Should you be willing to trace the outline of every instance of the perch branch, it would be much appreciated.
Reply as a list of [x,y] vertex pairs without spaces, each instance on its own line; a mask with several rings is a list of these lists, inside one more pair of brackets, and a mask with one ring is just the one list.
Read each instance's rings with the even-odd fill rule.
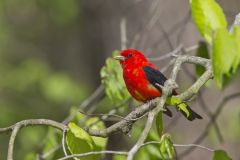
[[[211,61],[207,59],[199,57],[183,55],[184,56],[178,56],[174,65],[173,71],[172,72],[171,77],[168,82],[172,81],[174,85],[176,80],[177,74],[180,69],[181,65],[184,63],[189,63],[198,64],[204,66],[206,69],[205,73],[191,86],[184,92],[179,95],[178,97],[183,101],[187,100],[197,93],[202,86],[210,79],[213,77],[212,69],[211,65]],[[130,113],[122,120],[105,129],[98,130],[90,129],[86,129],[86,130],[89,134],[93,136],[106,137],[116,132],[120,131],[126,134],[131,130],[132,126],[136,121],[135,119],[137,119],[147,113],[151,110],[155,108],[160,101],[160,98],[155,98],[157,99],[152,100],[149,102],[139,106],[135,110]],[[157,109],[156,112],[159,112],[160,109]]]

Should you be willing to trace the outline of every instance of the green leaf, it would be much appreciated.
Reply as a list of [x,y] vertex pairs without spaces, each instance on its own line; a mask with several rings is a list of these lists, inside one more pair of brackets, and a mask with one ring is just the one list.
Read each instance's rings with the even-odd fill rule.
[[213,43],[213,56],[212,60],[213,65],[214,77],[218,87],[222,89],[224,82],[224,78],[230,78],[232,74],[236,73],[238,67],[240,62],[240,49],[239,45],[240,45],[239,37],[240,27],[235,27],[233,31],[233,33],[229,33],[226,29],[221,29],[217,30]]
[[[90,129],[94,129],[98,130],[100,129],[104,129],[105,127],[104,123],[97,117],[91,117],[93,118],[89,118],[86,122],[86,126],[90,128]],[[95,144],[96,144],[96,148],[95,149],[99,151],[102,150],[104,150],[106,146],[107,142],[107,138],[98,137],[92,136],[92,138]]]
[[156,118],[156,125],[157,131],[160,137],[162,135],[163,129],[162,115],[162,112],[159,112]]
[[240,62],[240,26],[234,26],[232,34],[234,37],[236,45],[236,48],[237,52],[235,56],[235,60],[233,64],[233,69],[234,71],[232,72],[236,72],[237,68],[238,69]]
[[[204,58],[209,59],[209,54],[208,50],[207,45],[205,42],[201,41],[200,43],[199,41],[199,46],[197,50],[197,56],[200,57]],[[196,70],[195,68],[197,76],[199,77],[205,72],[205,68],[204,67],[200,65],[196,65]]]
[[[70,123],[68,124],[69,130],[67,131],[66,140],[69,151],[73,154],[77,154],[84,153],[88,152],[95,151],[96,145],[93,140],[91,136],[85,131],[81,128],[79,127],[74,123]],[[95,160],[97,159],[96,155],[91,155],[85,157],[77,158],[75,159],[86,160]]]
[[[80,110],[76,107],[72,107],[70,111],[70,114],[73,118],[72,122],[77,123],[79,126],[84,127],[88,127],[90,129],[94,129],[98,130],[100,129],[104,129],[106,128],[103,122],[98,117],[94,117],[88,118],[82,113],[78,111]],[[107,138],[106,138],[91,136],[91,137],[94,142],[96,146],[95,147],[95,151],[97,151],[104,150],[106,146],[107,142]]]
[[215,31],[220,28],[226,28],[227,24],[227,22],[224,14],[221,7],[213,0],[191,0],[190,2],[191,4],[192,16],[195,23],[199,31],[206,40],[208,42],[211,44],[212,42],[212,36]]
[[214,151],[213,160],[231,160],[231,159],[228,155],[224,150],[216,150]]
[[161,137],[160,150],[161,158],[164,159],[173,159],[175,154],[175,152],[173,144],[171,140],[171,136],[169,134],[165,134]]
[[[120,104],[128,99],[130,96],[126,88],[125,84],[123,80],[122,73],[122,69],[119,63],[119,62],[112,58],[107,58],[105,66],[101,69],[100,73],[102,81],[102,85],[103,84],[105,88],[105,92],[108,97],[113,103],[117,105]],[[113,54],[114,55],[118,55],[119,53],[118,51],[114,51]]]
[[175,152],[174,149],[173,144],[170,139],[168,139],[164,141],[164,145],[166,146],[167,156],[168,154],[169,159],[173,159],[174,157]]
[[189,117],[190,115],[190,113],[188,109],[187,108],[187,104],[183,102],[178,98],[175,96],[170,96],[172,97],[168,97],[166,101],[166,104],[170,105],[174,105],[175,106],[179,108],[177,109],[183,110],[181,111],[185,112],[186,116]]

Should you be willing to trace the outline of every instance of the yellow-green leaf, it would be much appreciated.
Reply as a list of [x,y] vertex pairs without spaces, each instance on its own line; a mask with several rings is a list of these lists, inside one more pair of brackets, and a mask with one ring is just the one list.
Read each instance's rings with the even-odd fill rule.
[[177,109],[183,110],[181,111],[185,112],[186,116],[189,117],[190,115],[190,113],[188,109],[187,108],[187,104],[183,103],[180,99],[174,96],[170,96],[172,97],[168,97],[166,101],[166,104],[170,105],[174,105],[175,106],[179,108]]
[[217,30],[213,43],[213,55],[212,60],[213,65],[214,77],[218,87],[222,88],[224,82],[224,78],[228,78],[233,74],[235,73],[239,65],[240,59],[240,48],[239,46],[240,44],[238,35],[239,31],[239,27],[236,27],[233,32],[234,33],[230,33],[225,29],[221,29]]
[[206,40],[208,42],[211,44],[212,40],[213,33],[218,29],[221,28],[226,28],[227,24],[227,22],[224,14],[221,7],[214,1],[216,0],[191,0],[190,2],[191,6],[192,14],[193,19],[199,31]]

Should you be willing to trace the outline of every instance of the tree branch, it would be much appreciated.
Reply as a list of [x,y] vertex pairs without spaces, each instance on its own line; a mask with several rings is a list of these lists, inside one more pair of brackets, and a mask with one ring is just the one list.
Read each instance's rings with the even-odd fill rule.
[[148,119],[146,123],[145,127],[140,137],[137,142],[128,153],[128,155],[127,160],[133,160],[134,156],[144,142],[147,137],[148,134],[152,126],[155,115],[155,112],[154,111],[150,111],[148,115]]
[[68,127],[63,124],[52,120],[44,119],[27,119],[29,120],[25,120],[18,122],[15,124],[9,127],[4,128],[0,128],[0,133],[2,133],[11,132],[12,130],[11,136],[9,142],[8,149],[8,153],[7,160],[13,160],[13,155],[14,145],[15,139],[19,130],[24,127],[38,125],[45,125],[50,126],[63,131],[67,129],[67,128]]
[[[148,113],[148,120],[145,129],[137,143],[134,146],[129,153],[129,160],[132,160],[135,154],[144,142],[152,125],[154,117],[162,110],[166,100],[171,91],[177,87],[176,81],[177,75],[183,63],[191,63],[201,65],[205,67],[206,69],[205,73],[191,86],[184,92],[178,96],[182,100],[187,100],[197,93],[200,88],[210,79],[213,77],[212,72],[211,61],[207,59],[193,56],[179,55],[176,59],[171,75],[170,79],[166,81],[162,90],[163,93],[162,96],[152,100],[150,102],[143,104],[138,107],[133,111],[126,116],[125,118],[109,127],[105,129],[96,130],[87,128],[86,130],[89,134],[93,136],[106,137],[116,132],[122,132],[126,134],[131,130],[132,126],[137,120],[143,116]],[[23,120],[9,127],[4,128],[0,128],[0,133],[13,131],[9,143],[8,156],[8,160],[12,160],[13,154],[13,149],[15,138],[19,130],[23,127],[34,125],[45,125],[50,126],[64,131],[68,128],[65,124],[50,120],[44,119],[31,119],[27,120]],[[80,106],[84,108],[92,102],[92,99],[94,99],[100,95],[102,95],[103,88],[100,86],[93,95]],[[71,117],[64,122],[65,123],[71,119]]]

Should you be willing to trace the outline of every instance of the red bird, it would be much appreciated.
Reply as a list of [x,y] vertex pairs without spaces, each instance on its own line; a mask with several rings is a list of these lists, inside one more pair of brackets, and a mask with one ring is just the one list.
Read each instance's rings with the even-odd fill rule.
[[[127,88],[131,95],[137,100],[142,102],[146,102],[157,97],[160,97],[162,93],[161,88],[160,86],[164,86],[164,83],[167,79],[158,69],[154,64],[150,63],[144,55],[140,52],[136,50],[132,49],[127,49],[122,51],[120,56],[113,57],[118,60],[119,60],[123,70],[123,77]],[[193,111],[189,106],[185,105],[189,113],[188,117],[187,115],[184,111],[180,109],[181,113],[189,120],[191,121],[197,118],[198,119],[202,119],[202,117]],[[170,110],[168,109],[163,113],[165,113],[170,116],[172,115]],[[177,96],[177,91],[173,90],[172,94]]]

